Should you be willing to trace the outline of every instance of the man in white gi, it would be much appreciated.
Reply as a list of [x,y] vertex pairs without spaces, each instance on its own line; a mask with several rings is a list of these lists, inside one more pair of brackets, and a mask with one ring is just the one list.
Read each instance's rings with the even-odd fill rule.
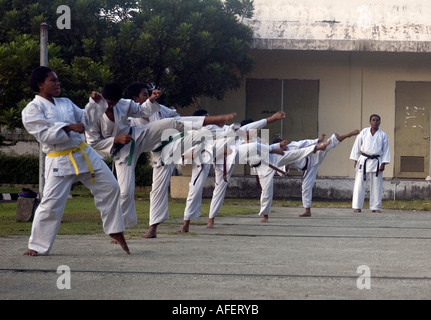
[[[148,152],[164,145],[165,138],[169,138],[162,152],[162,160],[164,164],[175,163],[182,155],[176,151],[182,149],[181,144],[191,145],[196,142],[193,133],[194,129],[198,129],[205,125],[215,123],[224,124],[233,118],[235,114],[224,115],[209,117],[200,117],[184,121],[173,118],[168,118],[149,123],[141,127],[132,127],[128,118],[140,118],[144,116],[148,116],[161,109],[156,100],[162,93],[158,90],[153,90],[150,98],[142,104],[137,103],[129,99],[122,99],[122,88],[117,83],[109,83],[103,87],[102,95],[108,104],[108,108],[96,125],[86,131],[87,142],[98,152],[104,156],[111,156],[115,166],[116,174],[121,190],[121,202],[125,228],[137,225],[137,220],[134,196],[135,184],[135,169],[139,156],[144,152]],[[163,159],[163,152],[166,153]]]
[[[282,155],[275,153],[269,153],[269,162],[268,166],[264,166],[259,163],[255,166],[251,166],[251,174],[256,175],[256,179],[261,190],[260,203],[260,210],[258,215],[262,217],[261,222],[268,223],[268,217],[272,206],[273,196],[273,182],[275,173],[281,176],[287,176],[287,171],[285,166],[279,167],[276,166],[281,158]],[[278,138],[273,141],[273,143],[269,148],[278,148],[283,151],[287,151],[287,141]]]
[[[286,117],[285,112],[279,111],[269,117],[256,121],[249,120],[241,122],[241,131],[245,131],[246,135],[241,139],[237,139],[234,145],[230,146],[231,153],[226,158],[226,169],[223,163],[216,163],[214,168],[215,182],[215,186],[210,206],[209,216],[207,228],[213,228],[215,217],[219,212],[223,204],[229,181],[233,173],[236,164],[240,163],[244,164],[248,162],[243,159],[241,163],[239,159],[243,156],[249,157],[251,153],[243,155],[238,155],[239,151],[239,146],[245,144],[252,142],[256,142],[261,143],[260,139],[257,135],[258,131],[264,128],[268,124],[284,119]],[[266,156],[271,157],[272,151],[276,146],[272,146]],[[268,166],[270,163],[269,159]]]
[[[286,150],[277,146],[279,144],[274,144],[270,145],[266,144],[262,144],[257,142],[240,145],[238,148],[239,159],[239,163],[243,163],[244,160],[248,161],[251,167],[262,169],[269,166],[272,169],[289,166],[298,161],[314,153],[318,153],[320,151],[325,151],[327,147],[331,144],[331,140],[329,140],[324,143],[305,147]],[[273,153],[276,153],[282,156],[270,160],[269,155]],[[255,151],[256,147],[258,152]]]
[[370,127],[364,128],[357,136],[350,155],[350,159],[354,161],[354,165],[356,172],[354,188],[353,192],[352,205],[354,212],[361,212],[363,206],[367,181],[369,181],[370,193],[370,209],[373,212],[381,212],[383,185],[383,173],[386,164],[390,164],[390,149],[388,137],[379,127],[381,123],[381,119],[379,115],[373,114],[369,117]]
[[[150,161],[153,169],[152,176],[152,183],[150,195],[149,228],[148,232],[142,236],[145,238],[156,238],[158,225],[169,219],[169,190],[170,180],[177,164],[173,163],[162,165],[161,155],[161,151],[155,152],[152,151]],[[151,122],[167,118],[173,118],[177,119],[181,117],[175,109],[160,105],[160,110],[148,117],[138,118],[129,118],[130,124],[133,126],[144,126]],[[125,97],[127,99],[132,99],[136,102],[142,104],[149,98],[148,87],[146,84],[139,82],[135,82],[128,86]]]
[[[328,151],[334,148],[345,139],[359,134],[359,130],[357,129],[342,135],[336,133],[332,134],[330,138],[331,143],[327,146],[326,150],[313,153],[307,157],[296,162],[290,165],[288,169],[296,169],[302,171],[302,201],[305,212],[299,215],[299,217],[311,217],[312,190],[318,173],[319,167],[326,157]],[[287,150],[296,149],[318,144],[322,142],[327,135],[322,134],[321,139],[309,139],[297,141],[293,141],[287,145]]]
[[34,70],[30,79],[30,87],[39,94],[22,110],[22,118],[23,124],[27,131],[36,138],[46,156],[45,171],[45,182],[42,199],[35,212],[28,249],[23,255],[32,256],[49,254],[58,231],[68,196],[73,183],[80,181],[91,190],[97,208],[101,213],[104,231],[120,244],[128,254],[129,250],[123,233],[125,229],[120,202],[120,189],[118,183],[110,170],[103,160],[91,147],[86,145],[83,132],[92,126],[102,115],[108,107],[99,94],[93,92],[85,110],[78,107],[68,98],[56,98],[60,93],[60,83],[58,77],[49,67],[39,67]]
[[[249,155],[247,153],[240,155],[238,153],[240,145],[245,144],[249,137],[244,136],[236,139],[234,144],[229,145],[229,151],[225,158],[219,161],[214,164],[215,186],[210,206],[209,219],[206,227],[210,229],[214,228],[214,223],[215,217],[218,213],[224,201],[225,194],[229,180],[234,170],[235,165],[239,163],[245,164]],[[205,181],[209,173],[210,167],[207,163],[202,164],[197,163],[193,165],[191,181],[189,185],[189,192],[186,203],[186,207],[184,213],[184,222],[179,232],[189,232],[190,220],[197,218],[201,215],[201,206],[202,192]],[[242,133],[247,135],[251,131],[257,132],[268,124],[285,118],[285,113],[281,111],[274,114],[270,117],[255,121],[244,122],[240,129]],[[202,152],[214,160],[211,153],[211,146],[207,146]],[[243,147],[242,150],[247,150],[247,147]],[[242,162],[237,162],[241,159]]]

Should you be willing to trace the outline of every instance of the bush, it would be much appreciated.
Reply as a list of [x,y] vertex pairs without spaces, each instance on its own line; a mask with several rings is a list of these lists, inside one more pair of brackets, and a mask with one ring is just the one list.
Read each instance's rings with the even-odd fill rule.
[[28,155],[6,154],[0,151],[0,179],[1,183],[14,184],[39,184],[39,157],[35,155]]
[[[39,155],[18,155],[13,153],[7,154],[0,151],[0,182],[4,184],[29,184],[34,185],[39,183]],[[135,170],[136,178],[136,186],[150,186],[152,182],[152,170],[146,154],[142,154],[139,159]],[[112,167],[112,162],[108,159],[105,161],[109,167]]]

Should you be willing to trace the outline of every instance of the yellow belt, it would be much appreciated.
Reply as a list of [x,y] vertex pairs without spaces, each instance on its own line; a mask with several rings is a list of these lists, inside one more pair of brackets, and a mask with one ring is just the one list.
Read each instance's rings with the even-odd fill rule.
[[84,150],[87,146],[86,142],[84,140],[78,147],[66,150],[48,153],[47,156],[52,157],[56,157],[60,156],[69,155],[71,161],[74,167],[77,176],[79,173],[79,171],[75,160],[72,154],[81,150],[85,158],[90,171],[92,184],[93,183],[95,182],[95,175],[94,170],[88,156]]

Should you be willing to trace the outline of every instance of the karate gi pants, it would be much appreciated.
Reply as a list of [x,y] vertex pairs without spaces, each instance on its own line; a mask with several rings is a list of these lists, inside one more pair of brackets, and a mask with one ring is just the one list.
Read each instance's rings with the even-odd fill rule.
[[365,196],[366,186],[369,181],[370,196],[369,203],[370,210],[381,210],[383,187],[383,172],[379,172],[378,178],[376,176],[376,172],[367,172],[366,177],[366,181],[364,181],[363,176],[362,170],[356,170],[356,174],[353,193],[352,202],[352,209],[362,209],[363,207]]
[[210,207],[209,218],[214,218],[219,212],[224,201],[225,195],[228,185],[229,180],[233,173],[236,164],[227,164],[226,180],[224,180],[224,170],[221,165],[216,165],[214,173],[215,175],[215,188],[214,188],[211,202]]
[[[173,118],[167,118],[154,122],[150,122],[146,127],[134,127],[135,146],[130,166],[128,164],[128,158],[122,161],[115,160],[115,167],[117,178],[121,191],[121,204],[125,227],[128,228],[137,224],[137,218],[134,193],[135,195],[135,168],[140,155],[145,152],[150,152],[160,145],[162,136],[165,130],[174,129],[181,133],[184,129],[184,121],[177,120]],[[174,145],[181,150],[181,145],[183,138],[167,145],[162,151],[173,147]],[[202,119],[194,124],[197,128],[202,127],[204,117],[193,117],[197,119]],[[191,139],[193,136],[189,131],[186,135],[187,139]]]
[[[261,166],[267,166],[269,158],[269,147],[268,145],[256,143],[247,143],[238,146],[238,152],[237,163],[242,164],[246,163],[248,161],[251,165],[261,162]],[[225,194],[228,186],[228,182],[233,172],[235,165],[229,165],[227,173],[227,181],[224,181],[223,176],[223,171],[220,167],[215,170],[216,178],[217,183],[214,190],[211,205],[209,217],[214,218],[219,211],[224,201]],[[299,160],[309,155],[314,150],[315,146],[312,146],[295,150],[285,151],[283,156],[280,157],[276,166],[278,167],[287,165]],[[272,195],[273,191],[272,180],[268,189],[267,187],[267,192],[263,196],[266,202],[265,205],[271,207],[272,203]],[[270,194],[271,201],[267,201]]]
[[331,140],[331,142],[324,151],[318,151],[309,155],[308,158],[309,159],[307,167],[302,178],[302,202],[304,208],[311,208],[312,198],[312,192],[314,184],[316,178],[318,173],[319,167],[326,157],[328,151],[336,147],[339,143],[338,137],[334,134],[327,140]]
[[58,231],[62,218],[64,210],[72,185],[76,182],[80,181],[90,190],[94,197],[94,201],[96,208],[100,211],[104,232],[108,234],[123,232],[125,229],[121,214],[120,195],[120,188],[115,178],[107,165],[103,162],[102,169],[95,172],[95,183],[91,183],[90,172],[85,172],[77,175],[59,176],[61,177],[51,175],[47,177],[44,187],[42,200],[35,212],[28,248],[36,251],[40,254],[48,254],[51,249]]
[[201,212],[202,192],[212,164],[200,164],[202,165],[193,164],[191,180],[189,184],[189,190],[186,202],[186,205],[184,213],[184,220],[191,220],[197,218],[201,216]]
[[273,192],[274,188],[273,183],[274,178],[275,170],[274,170],[270,168],[269,169],[265,175],[261,174],[258,175],[259,183],[261,188],[260,205],[260,210],[259,215],[269,215],[272,206],[273,198]]
[[150,203],[149,224],[150,226],[161,223],[169,219],[169,210],[168,206],[169,200],[169,190],[170,180],[175,168],[175,164],[170,164],[163,166],[153,166],[153,176],[152,188],[150,194]]

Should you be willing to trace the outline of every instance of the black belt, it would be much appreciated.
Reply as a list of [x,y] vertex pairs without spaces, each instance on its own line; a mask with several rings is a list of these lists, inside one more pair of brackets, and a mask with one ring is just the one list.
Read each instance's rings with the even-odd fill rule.
[[308,168],[309,161],[309,157],[306,157],[306,161],[305,166],[300,170],[304,173],[303,174],[302,176],[304,177],[306,173],[306,171]]
[[256,168],[260,166],[261,164],[261,160],[260,162],[256,163],[258,164],[250,165],[252,168]]
[[378,159],[381,156],[379,155],[369,155],[361,152],[361,154],[367,158],[367,159],[365,159],[363,167],[363,178],[365,182],[366,180],[366,163],[368,159],[376,159],[378,160],[377,168],[376,173],[376,177],[378,177],[379,167],[380,167],[380,163]]
[[[288,173],[270,164],[268,164],[269,167],[274,170],[284,175],[288,175],[286,174]],[[250,165],[250,167],[255,168],[259,167],[261,164],[261,160],[259,163],[252,165]]]

